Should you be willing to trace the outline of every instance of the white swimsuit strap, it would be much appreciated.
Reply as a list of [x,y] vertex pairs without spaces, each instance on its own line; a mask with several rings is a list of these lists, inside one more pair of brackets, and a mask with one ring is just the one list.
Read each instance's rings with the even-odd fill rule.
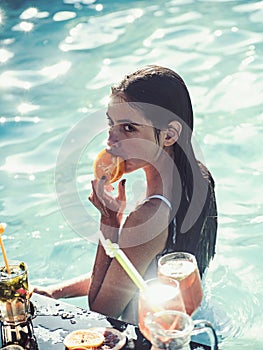
[[165,197],[163,195],[159,195],[158,194],[150,196],[146,198],[145,197],[145,201],[150,200],[148,199],[153,199],[155,198],[160,199],[168,206],[170,210],[172,210],[172,206],[170,201]]

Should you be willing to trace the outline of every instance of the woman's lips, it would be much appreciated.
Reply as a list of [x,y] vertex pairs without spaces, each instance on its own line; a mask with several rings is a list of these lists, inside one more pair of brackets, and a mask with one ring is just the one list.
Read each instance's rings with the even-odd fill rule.
[[118,147],[114,148],[114,146],[112,147],[108,147],[110,146],[106,147],[106,151],[108,152],[112,155],[116,157],[120,157],[125,160],[125,157],[123,153]]

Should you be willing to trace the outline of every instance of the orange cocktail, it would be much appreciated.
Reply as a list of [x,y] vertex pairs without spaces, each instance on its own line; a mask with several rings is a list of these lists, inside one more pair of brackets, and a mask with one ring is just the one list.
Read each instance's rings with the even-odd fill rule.
[[173,253],[167,254],[160,258],[158,262],[158,273],[159,279],[165,282],[169,283],[170,278],[178,281],[180,285],[181,292],[185,306],[186,311],[188,315],[192,315],[201,303],[203,295],[200,276],[198,268],[195,257],[192,254],[180,252]]

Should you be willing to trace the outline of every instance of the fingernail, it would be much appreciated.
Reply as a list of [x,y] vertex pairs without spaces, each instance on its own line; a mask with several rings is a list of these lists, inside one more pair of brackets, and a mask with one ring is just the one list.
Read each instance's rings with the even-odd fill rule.
[[122,182],[122,186],[124,186],[126,182],[126,179],[123,179]]

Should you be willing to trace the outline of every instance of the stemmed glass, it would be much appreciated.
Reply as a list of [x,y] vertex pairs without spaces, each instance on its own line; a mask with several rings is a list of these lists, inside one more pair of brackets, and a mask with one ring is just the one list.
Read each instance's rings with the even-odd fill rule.
[[139,327],[143,335],[151,342],[150,330],[145,324],[145,319],[146,315],[155,313],[156,312],[164,310],[177,310],[185,313],[185,308],[182,296],[180,290],[179,283],[175,280],[170,280],[168,285],[167,281],[164,283],[157,278],[146,281],[146,286],[145,290],[141,290],[139,296],[138,308],[139,322]]
[[170,283],[172,279],[178,281],[180,285],[181,294],[185,305],[186,313],[191,316],[194,313],[201,303],[203,295],[200,276],[196,260],[193,254],[182,252],[176,252],[168,254],[161,257],[158,262],[158,275],[159,279],[165,283]]
[[191,350],[190,342],[192,335],[197,335],[206,332],[210,340],[211,349],[218,349],[218,339],[215,331],[209,321],[201,320],[197,320],[193,321],[191,317],[185,313],[174,310],[164,310],[153,314],[147,314],[145,318],[145,323],[151,333],[151,340],[152,346],[151,350],[159,350],[163,349],[172,350]]

